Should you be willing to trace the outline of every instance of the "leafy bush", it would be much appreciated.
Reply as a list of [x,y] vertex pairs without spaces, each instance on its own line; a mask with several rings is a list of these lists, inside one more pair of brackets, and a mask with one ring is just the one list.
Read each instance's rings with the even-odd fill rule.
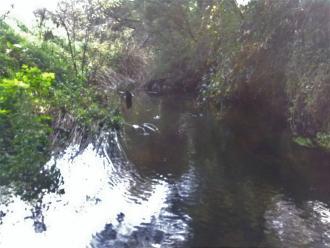
[[[8,186],[25,199],[34,199],[44,192],[52,192],[56,191],[61,181],[59,172],[54,165],[48,167],[44,165],[50,160],[54,146],[55,133],[59,130],[59,125],[65,125],[58,117],[67,114],[72,118],[74,125],[79,126],[85,131],[84,135],[94,135],[101,125],[107,128],[118,127],[121,118],[115,108],[116,98],[100,90],[97,86],[89,84],[84,77],[74,74],[69,54],[63,40],[59,38],[47,41],[41,40],[31,33],[25,33],[19,34],[2,21],[0,28],[0,185]],[[65,130],[58,145],[66,145],[71,141]],[[65,129],[74,128],[69,126]]]
[[0,80],[0,128],[1,132],[0,141],[0,185],[12,185],[15,192],[26,198],[34,198],[45,191],[55,191],[60,181],[59,173],[54,166],[46,169],[45,165],[50,158],[50,145],[48,137],[52,131],[51,126],[51,117],[46,114],[50,106],[48,100],[50,93],[50,88],[55,78],[54,73],[42,73],[40,69],[33,67],[23,66],[21,70],[17,72],[14,78]]

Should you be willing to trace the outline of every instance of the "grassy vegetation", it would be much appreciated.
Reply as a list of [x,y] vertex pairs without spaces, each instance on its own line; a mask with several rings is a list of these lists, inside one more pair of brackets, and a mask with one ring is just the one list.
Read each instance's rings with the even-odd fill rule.
[[[49,160],[55,147],[59,145],[65,146],[72,141],[70,135],[71,129],[75,126],[83,130],[81,135],[92,136],[98,133],[101,127],[108,129],[120,127],[121,118],[118,110],[118,100],[113,91],[106,91],[105,86],[101,89],[100,85],[90,83],[86,74],[82,73],[76,74],[70,58],[70,53],[64,39],[54,37],[50,40],[40,39],[38,34],[34,34],[26,28],[15,31],[2,20],[0,24],[0,126],[1,133],[0,138],[0,186],[6,186],[25,199],[35,199],[47,192],[56,192],[61,182],[61,177],[54,165],[44,166]],[[65,124],[65,118],[70,118],[70,125]]]

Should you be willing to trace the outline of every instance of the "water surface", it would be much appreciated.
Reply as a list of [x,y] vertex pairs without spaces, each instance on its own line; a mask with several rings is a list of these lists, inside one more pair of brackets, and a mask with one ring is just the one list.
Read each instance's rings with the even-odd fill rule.
[[0,231],[0,247],[7,247],[149,247],[330,247],[330,156],[321,151],[302,148],[292,143],[289,136],[277,125],[270,126],[267,121],[271,118],[249,110],[242,112],[234,111],[223,119],[213,112],[200,107],[189,97],[155,97],[141,96],[134,98],[132,109],[124,110],[125,128],[118,136],[110,133],[102,135],[97,145],[91,145],[77,155],[77,146],[69,146],[62,157],[55,159],[64,179],[65,195],[46,195],[37,210],[16,198],[0,206],[2,213]]
[[148,122],[153,123],[159,128],[159,132],[138,132],[132,129],[126,129],[124,144],[130,160],[134,163],[140,174],[146,177],[156,178],[161,177],[174,187],[171,198],[172,210],[186,214],[191,218],[189,222],[190,234],[185,247],[218,247],[222,246],[245,247],[249,246],[300,247],[330,247],[330,157],[321,151],[302,148],[292,143],[290,137],[279,124],[269,125],[268,121],[272,118],[247,109],[243,112],[234,111],[223,119],[212,111],[200,109],[188,96],[186,100],[174,96],[159,98],[141,98],[136,100],[133,110],[126,113],[126,122],[131,123],[139,123]]

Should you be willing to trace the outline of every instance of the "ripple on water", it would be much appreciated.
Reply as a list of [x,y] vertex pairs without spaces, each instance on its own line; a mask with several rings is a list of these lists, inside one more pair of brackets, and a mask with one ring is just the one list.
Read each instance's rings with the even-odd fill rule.
[[273,204],[269,210],[265,213],[266,227],[266,234],[271,245],[275,247],[330,247],[330,208],[323,203],[318,201],[309,201],[304,203],[301,207],[297,207],[295,203],[289,200],[286,200],[279,196],[273,199]]
[[[31,216],[31,207],[17,198],[13,198],[11,203],[2,211],[1,219],[3,223],[0,227],[0,247],[32,247],[36,248],[53,247],[68,247],[72,248],[91,247],[177,247],[187,239],[189,231],[189,224],[190,218],[185,215],[171,212],[172,185],[164,180],[143,178],[136,172],[131,164],[124,162],[118,158],[114,163],[107,155],[107,144],[96,149],[92,144],[76,156],[77,147],[69,147],[64,156],[58,159],[56,164],[61,171],[64,181],[63,187],[65,194],[61,196],[53,194],[46,195],[42,202],[50,202],[41,209],[45,231],[37,233],[34,228],[34,220],[26,217]],[[188,179],[184,179],[185,185]]]

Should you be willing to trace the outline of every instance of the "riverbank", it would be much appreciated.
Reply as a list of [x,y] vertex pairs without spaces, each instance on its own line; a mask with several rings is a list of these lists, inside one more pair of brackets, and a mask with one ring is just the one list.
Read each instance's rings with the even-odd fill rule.
[[[185,19],[180,27],[171,25],[171,20],[165,21],[167,17],[178,17],[179,15],[171,6],[161,5],[147,5],[151,9],[161,10],[158,16],[148,16],[148,11],[141,11],[141,18],[146,20],[145,28],[154,39],[149,45],[154,51],[154,61],[151,66],[153,78],[144,85],[148,91],[159,94],[195,92],[201,100],[209,101],[222,110],[243,106],[248,106],[256,111],[262,111],[276,122],[283,120],[290,129],[297,143],[307,147],[317,147],[329,151],[330,147],[330,115],[329,98],[330,94],[329,81],[330,48],[329,44],[330,6],[329,2],[324,0],[310,1],[272,1],[260,0],[251,2],[244,6],[237,7],[232,1],[223,1],[209,5],[201,3],[191,10],[184,4],[177,4],[176,8],[180,10]],[[161,22],[167,29],[157,32],[161,28],[157,21]]]
[[[45,165],[53,155],[60,153],[65,147],[74,142],[83,146],[87,145],[98,137],[103,130],[119,128],[121,121],[119,110],[120,99],[116,91],[116,85],[124,80],[129,81],[128,77],[112,70],[106,72],[107,74],[100,73],[96,74],[92,81],[88,79],[89,72],[76,73],[68,49],[59,37],[48,40],[19,23],[14,27],[9,26],[4,20],[0,19],[0,54],[1,58],[0,81],[0,186],[10,186],[13,192],[27,200],[35,200],[41,197],[46,192],[57,192],[62,180],[59,172],[54,166],[46,168]],[[108,84],[103,84],[106,78]]]

